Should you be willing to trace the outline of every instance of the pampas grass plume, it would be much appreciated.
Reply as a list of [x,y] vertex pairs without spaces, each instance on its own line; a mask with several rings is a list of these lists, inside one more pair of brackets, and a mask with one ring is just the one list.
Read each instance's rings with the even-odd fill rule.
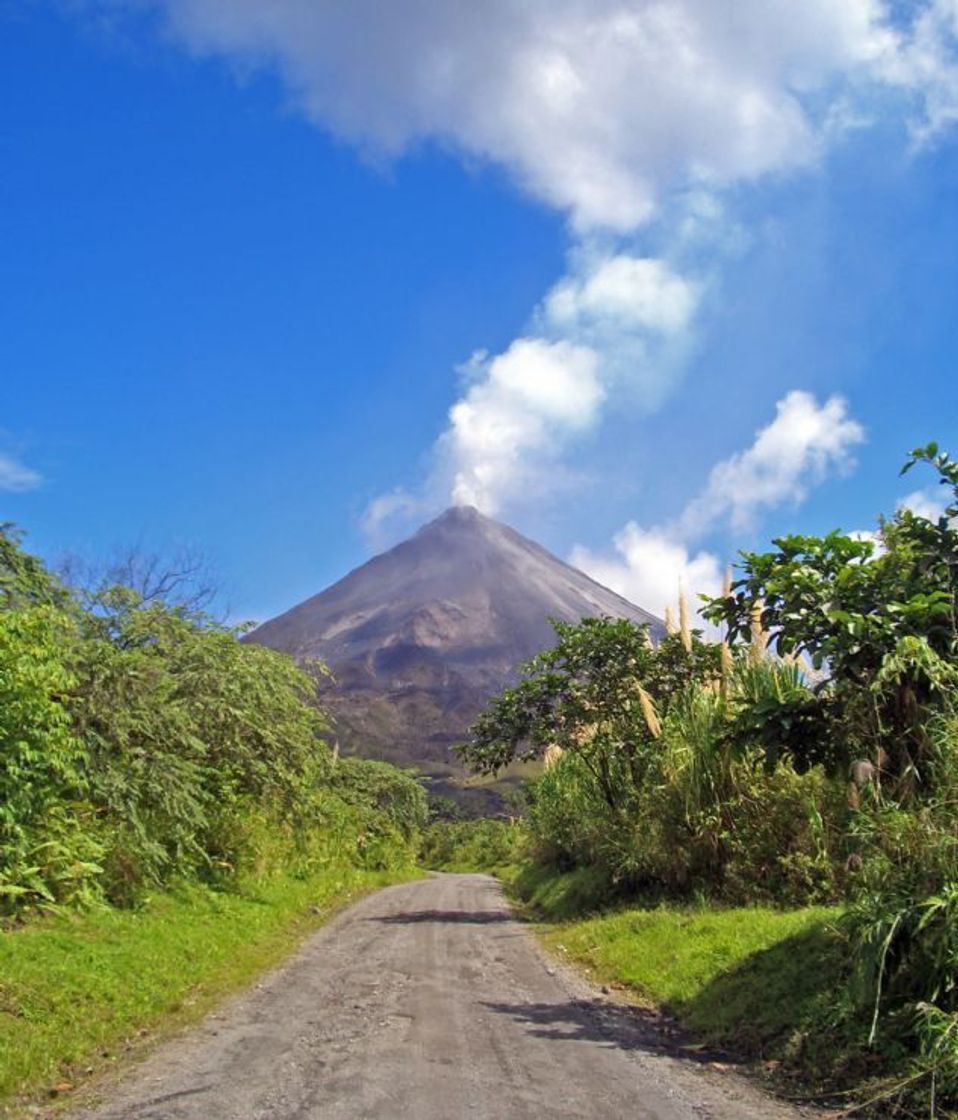
[[560,760],[564,753],[563,748],[557,744],[552,743],[546,747],[543,757],[544,766],[545,770],[549,770]]
[[683,646],[687,653],[691,654],[692,650],[692,636],[689,617],[689,608],[687,596],[684,588],[680,588],[679,605],[680,633]]
[[768,635],[762,624],[762,614],[764,606],[762,600],[758,599],[753,604],[750,611],[751,637],[751,644],[749,652],[749,659],[754,666],[762,662],[768,646]]
[[649,731],[653,738],[659,738],[662,730],[660,722],[652,698],[640,684],[638,687],[638,694],[642,713]]
[[731,597],[732,593],[733,575],[731,567],[728,567],[725,572],[723,580],[722,593],[722,598],[727,598]]
[[734,661],[731,649],[727,641],[722,641],[720,649],[720,660],[721,672],[723,680],[729,679],[733,671]]

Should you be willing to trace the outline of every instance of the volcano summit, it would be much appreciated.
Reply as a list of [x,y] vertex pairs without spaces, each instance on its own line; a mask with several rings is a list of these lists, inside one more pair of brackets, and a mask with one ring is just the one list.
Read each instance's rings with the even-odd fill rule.
[[663,628],[657,618],[586,576],[522,535],[471,507],[453,507],[388,552],[375,557],[322,592],[258,627],[248,639],[301,658],[320,658],[330,667],[335,681],[322,686],[322,699],[335,722],[338,737],[348,752],[431,767],[455,762],[448,749],[461,739],[487,700],[515,679],[520,664],[554,642],[550,618],[573,623],[585,617],[610,616],[649,624],[657,637]]

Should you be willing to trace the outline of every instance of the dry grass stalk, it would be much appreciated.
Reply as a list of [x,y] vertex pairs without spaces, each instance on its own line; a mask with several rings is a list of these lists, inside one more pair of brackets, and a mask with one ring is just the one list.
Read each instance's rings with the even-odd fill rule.
[[654,702],[651,697],[641,685],[638,685],[638,692],[641,709],[648,729],[653,738],[660,738],[662,729],[660,721],[655,708]]
[[749,660],[752,665],[761,664],[767,651],[769,637],[762,624],[763,601],[759,599],[753,603],[750,613],[751,635],[751,641],[749,653]]
[[545,770],[551,769],[565,753],[560,745],[554,743],[547,746],[544,752],[543,761]]
[[584,746],[589,744],[595,737],[600,726],[596,723],[585,725],[572,733],[572,738],[575,742],[577,746]]
[[689,615],[689,606],[687,597],[684,588],[680,588],[679,599],[679,612],[681,641],[687,653],[691,654],[692,650],[692,636]]
[[674,635],[677,631],[674,617],[671,606],[667,606],[665,610],[664,621],[666,632],[670,635]]
[[734,661],[731,649],[727,641],[722,640],[720,650],[720,661],[721,673],[723,681],[727,681],[731,676],[734,665]]
[[727,598],[731,597],[732,593],[733,575],[731,567],[728,567],[725,572],[723,580],[722,591],[722,597]]

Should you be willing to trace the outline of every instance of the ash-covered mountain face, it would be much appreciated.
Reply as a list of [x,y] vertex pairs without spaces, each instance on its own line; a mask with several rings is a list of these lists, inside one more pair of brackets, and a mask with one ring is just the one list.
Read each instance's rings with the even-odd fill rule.
[[566,564],[524,536],[469,507],[453,507],[398,546],[368,562],[326,590],[257,628],[248,639],[302,658],[320,658],[332,669],[333,681],[322,686],[322,700],[333,717],[341,744],[349,751],[402,763],[454,764],[449,747],[460,741],[489,698],[515,679],[519,665],[554,642],[550,618],[574,623],[585,617],[614,616],[650,624],[655,637],[663,631],[658,619]]

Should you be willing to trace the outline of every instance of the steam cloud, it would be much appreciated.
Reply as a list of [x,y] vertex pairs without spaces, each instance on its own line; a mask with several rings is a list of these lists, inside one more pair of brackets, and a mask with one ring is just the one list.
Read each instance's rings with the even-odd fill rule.
[[[170,34],[197,54],[224,56],[242,67],[269,66],[281,74],[294,106],[320,127],[352,142],[376,159],[393,159],[425,142],[504,166],[522,189],[567,215],[573,239],[570,269],[532,314],[526,332],[497,355],[477,354],[466,365],[464,386],[435,449],[433,474],[415,494],[396,489],[371,502],[364,521],[372,533],[389,517],[415,515],[452,497],[494,512],[561,477],[563,459],[574,444],[598,428],[612,403],[652,413],[677,383],[695,338],[695,315],[708,279],[691,267],[678,242],[651,256],[638,241],[679,198],[692,201],[683,237],[694,236],[704,209],[720,214],[723,189],[813,166],[849,129],[896,117],[915,143],[926,143],[958,117],[958,9],[953,0],[928,0],[908,8],[877,0],[491,0],[481,4],[411,0],[383,5],[379,0],[152,0]],[[721,516],[733,524],[801,493],[854,437],[855,426],[836,400],[820,406],[801,393],[780,402],[777,424],[816,423],[836,441],[825,446],[812,431],[800,472],[767,472],[759,445],[719,466],[699,502],[690,503],[678,548],[694,524]],[[627,527],[616,541],[623,557],[654,546],[650,530]],[[678,557],[700,585],[710,577],[709,560]],[[732,480],[743,487],[735,499],[721,498]]]

